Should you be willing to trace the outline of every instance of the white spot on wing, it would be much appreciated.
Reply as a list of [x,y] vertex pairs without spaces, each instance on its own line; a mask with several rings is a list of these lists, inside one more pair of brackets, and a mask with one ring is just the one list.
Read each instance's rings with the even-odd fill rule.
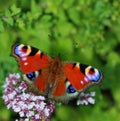
[[26,55],[26,53],[22,53],[24,52],[20,53],[21,58],[22,57],[25,57]]
[[24,64],[25,66],[29,64],[27,63],[26,61]]
[[26,55],[29,55],[31,51],[31,47],[29,45],[26,53]]
[[87,82],[90,80],[86,77],[84,77],[84,80]]
[[42,52],[40,50],[35,54],[41,54]]
[[22,60],[25,61],[28,59],[25,57],[23,57]]
[[80,82],[83,86],[84,83],[85,82],[81,80]]
[[37,71],[35,71],[35,74],[37,78],[39,76],[39,72]]
[[68,80],[66,83],[66,87],[67,87],[71,84],[70,83]]
[[79,68],[79,63],[77,63],[76,66],[77,67]]

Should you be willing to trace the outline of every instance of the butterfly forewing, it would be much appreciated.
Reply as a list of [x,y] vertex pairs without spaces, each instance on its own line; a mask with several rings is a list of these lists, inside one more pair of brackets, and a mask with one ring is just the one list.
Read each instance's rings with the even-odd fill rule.
[[30,46],[28,44],[27,46],[23,44],[16,44],[18,45],[14,45],[12,50],[12,54],[17,60],[19,64],[21,71],[26,74],[30,72],[33,72],[39,70],[43,68],[47,68],[51,58],[42,52],[38,49]]
[[47,81],[47,73],[43,73],[43,70],[48,68],[49,64],[49,63],[51,60],[51,58],[42,52],[38,49],[28,45],[21,44],[17,44],[13,46],[12,50],[12,54],[16,59],[18,62],[20,68],[23,74],[23,78],[26,83],[28,84],[30,91],[44,95],[46,95]]
[[84,89],[91,84],[99,83],[101,81],[102,77],[101,71],[100,73],[97,69],[87,65],[78,63],[65,63],[64,73],[66,77],[67,77],[71,84],[74,88],[75,90],[79,92],[83,91],[83,89]]

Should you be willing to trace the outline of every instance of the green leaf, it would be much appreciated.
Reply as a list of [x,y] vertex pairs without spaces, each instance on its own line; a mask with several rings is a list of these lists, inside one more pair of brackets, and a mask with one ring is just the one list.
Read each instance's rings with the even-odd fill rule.
[[7,17],[11,16],[11,13],[9,9],[6,9],[5,12],[5,17]]
[[3,32],[4,30],[4,26],[2,21],[0,19],[0,31]]
[[24,30],[25,28],[25,24],[23,20],[22,19],[18,19],[17,22],[20,29]]
[[11,26],[13,26],[13,18],[11,17],[7,17],[3,19],[5,22]]
[[14,4],[11,6],[12,16],[17,14],[21,12],[21,9],[15,6],[17,5]]
[[9,9],[6,9],[5,12],[5,17],[3,19],[6,23],[12,26],[13,26],[13,20],[11,16],[12,15]]

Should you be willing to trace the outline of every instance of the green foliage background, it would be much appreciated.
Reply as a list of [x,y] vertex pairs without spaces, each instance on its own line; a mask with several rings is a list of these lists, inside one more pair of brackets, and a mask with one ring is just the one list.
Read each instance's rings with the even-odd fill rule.
[[[104,78],[100,86],[94,86],[89,90],[96,91],[96,104],[94,105],[84,106],[58,105],[54,113],[51,117],[51,121],[115,121],[120,121],[120,1],[116,0],[57,0],[12,0],[10,1],[6,0],[2,1],[0,1],[0,84],[1,86],[0,91],[1,98],[3,90],[2,86],[4,82],[6,76],[10,73],[15,73],[20,72],[17,66],[16,60],[9,56],[11,52],[11,46],[16,43],[21,43],[28,44],[34,46],[54,57],[60,52],[61,60],[73,61],[77,61],[82,63],[86,63],[98,68],[103,72]],[[0,121],[13,121],[19,116],[7,109],[2,99],[0,98]]]

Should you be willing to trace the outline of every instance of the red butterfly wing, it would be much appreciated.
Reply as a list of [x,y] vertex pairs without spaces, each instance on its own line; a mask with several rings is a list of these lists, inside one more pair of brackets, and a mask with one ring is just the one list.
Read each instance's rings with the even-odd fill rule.
[[20,68],[23,73],[23,77],[24,81],[28,84],[30,91],[44,95],[46,95],[47,85],[47,79],[48,73],[44,73],[43,70],[46,70],[48,68],[49,64],[49,63],[51,60],[51,58],[50,57],[46,55],[38,49],[28,45],[20,44],[16,44],[18,45],[14,45],[12,49],[12,54],[17,60]]
[[17,60],[19,64],[21,71],[26,74],[30,72],[33,72],[37,70],[41,70],[40,69],[48,67],[48,65],[51,59],[50,57],[46,55],[42,52],[36,48],[29,46],[29,45],[27,46],[23,44],[18,44],[14,46],[13,46],[12,50],[12,54]]
[[57,82],[56,86],[53,90],[52,95],[56,96],[60,96],[65,94],[66,92],[66,88],[65,81],[62,77],[61,79],[59,78]]
[[36,94],[46,95],[47,85],[47,79],[45,78],[47,78],[45,74],[41,72],[43,71],[40,70],[39,71],[31,72],[27,74],[23,74],[23,79],[28,85],[30,91]]
[[62,78],[58,78],[56,86],[54,87],[50,96],[50,98],[55,99],[53,100],[59,101],[65,103],[67,103],[69,100],[70,99],[66,92],[66,86],[64,78],[60,77]]
[[102,78],[102,76],[101,71],[100,73],[97,69],[87,65],[76,63],[65,63],[64,66],[64,71],[63,69],[64,74],[67,78],[71,84],[72,86],[69,91],[71,91],[71,88],[74,92],[74,89],[79,92],[83,91],[83,89],[84,89],[91,84],[98,83],[99,83]]

